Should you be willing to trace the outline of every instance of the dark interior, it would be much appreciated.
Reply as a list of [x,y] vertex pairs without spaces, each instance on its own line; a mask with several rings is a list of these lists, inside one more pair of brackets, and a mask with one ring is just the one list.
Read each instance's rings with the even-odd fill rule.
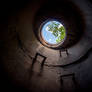
[[[92,91],[92,70],[91,72],[92,66],[92,33],[92,1],[90,0],[36,0],[22,0],[24,1],[18,0],[9,1],[2,0],[4,1],[0,1],[0,55],[0,91],[3,92],[7,91],[12,92],[22,91],[25,92],[77,92],[81,91],[90,92]],[[63,24],[65,27],[67,31],[67,38],[63,44],[56,47],[50,47],[42,42],[39,36],[39,27],[45,20],[55,19],[63,22]]]

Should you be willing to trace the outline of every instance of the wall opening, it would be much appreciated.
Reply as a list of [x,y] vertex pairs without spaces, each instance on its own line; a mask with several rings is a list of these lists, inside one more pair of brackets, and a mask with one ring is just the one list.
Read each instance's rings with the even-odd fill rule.
[[50,45],[54,45],[59,44],[64,42],[66,35],[66,31],[63,25],[62,23],[61,25],[61,22],[54,20],[49,21],[42,24],[44,25],[41,25],[41,29],[40,30],[41,36],[43,40],[44,41],[48,44]]

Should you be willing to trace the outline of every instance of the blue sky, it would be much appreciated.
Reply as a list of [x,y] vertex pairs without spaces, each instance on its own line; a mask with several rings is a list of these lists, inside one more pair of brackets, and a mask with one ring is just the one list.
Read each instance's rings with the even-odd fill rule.
[[[49,31],[48,30],[48,24],[49,24],[53,21],[50,21],[48,22],[43,26],[42,31],[42,36],[45,41],[51,44],[56,44],[57,42],[56,41],[57,37],[56,37]],[[60,25],[61,26],[62,26],[61,22]],[[55,22],[57,22],[56,20]],[[59,23],[59,22],[58,21],[58,23]]]

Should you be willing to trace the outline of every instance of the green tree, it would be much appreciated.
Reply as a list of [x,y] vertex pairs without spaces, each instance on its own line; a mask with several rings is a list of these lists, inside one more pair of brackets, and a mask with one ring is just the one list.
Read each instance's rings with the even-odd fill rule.
[[52,32],[52,33],[56,38],[57,36],[56,42],[61,42],[65,37],[65,29],[63,25],[62,27],[60,23],[55,21],[51,21],[50,25],[49,23],[48,26],[48,31]]

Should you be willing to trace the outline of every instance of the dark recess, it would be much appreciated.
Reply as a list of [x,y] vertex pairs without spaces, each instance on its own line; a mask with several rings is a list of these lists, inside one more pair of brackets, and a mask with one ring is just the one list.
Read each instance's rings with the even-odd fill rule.
[[[5,30],[3,29],[7,28],[8,24],[8,22],[11,16],[16,16],[17,12],[18,12],[24,8],[30,1],[30,4],[32,0],[11,0],[13,1],[9,0],[4,0],[0,1],[0,25],[1,31],[0,29],[0,34],[4,34],[5,32]],[[3,52],[4,45],[3,41],[0,39],[0,92],[7,92],[5,91],[12,92],[20,92],[18,91],[22,92],[20,91],[24,92],[28,92],[29,91],[25,88],[21,86],[19,86],[15,83],[13,82],[11,77],[9,76],[4,67],[2,59],[2,54],[3,56],[4,50]],[[1,38],[2,35],[0,35],[0,38]]]

